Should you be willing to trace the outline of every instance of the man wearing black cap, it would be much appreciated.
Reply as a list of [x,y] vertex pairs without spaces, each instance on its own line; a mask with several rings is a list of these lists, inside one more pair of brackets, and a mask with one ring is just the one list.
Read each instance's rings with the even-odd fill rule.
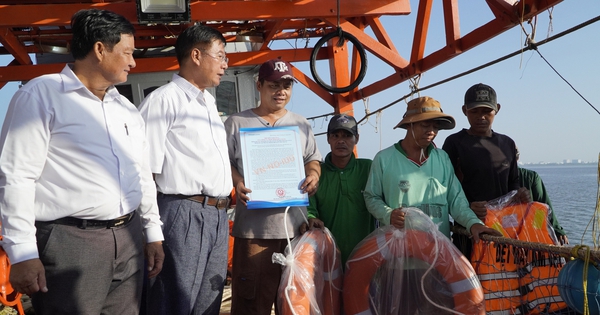
[[319,164],[321,159],[311,126],[304,117],[289,111],[285,108],[291,97],[294,78],[291,65],[286,61],[275,59],[266,62],[261,65],[256,86],[260,94],[260,106],[230,116],[225,123],[233,181],[237,198],[232,234],[235,238],[234,243],[232,267],[232,315],[269,315],[275,302],[282,271],[281,265],[272,263],[272,253],[283,253],[287,245],[286,226],[292,237],[300,235],[300,227],[306,214],[306,207],[291,207],[285,216],[285,207],[247,210],[247,205],[249,189],[245,185],[243,175],[244,173],[239,128],[267,128],[285,126],[298,126],[301,133],[301,144],[306,177],[300,187],[303,192],[313,195],[317,190],[320,174]]
[[[458,178],[462,186],[471,208],[481,220],[484,220],[487,212],[485,205],[488,201],[504,195],[513,190],[519,190],[519,193],[514,197],[524,202],[530,201],[529,192],[524,188],[520,190],[519,173],[517,165],[517,152],[515,143],[510,137],[493,131],[492,124],[501,107],[497,102],[496,92],[490,86],[480,83],[472,86],[466,91],[462,111],[467,117],[470,127],[449,136],[445,141],[443,148],[448,154],[451,160]],[[471,242],[468,238],[454,235],[452,239],[459,249],[470,259]]]
[[321,164],[321,175],[319,183],[320,187],[316,194],[310,197],[310,204],[308,208],[309,227],[327,227],[334,236],[338,247],[341,252],[343,266],[354,248],[360,241],[375,229],[375,219],[367,210],[362,192],[365,187],[372,161],[369,159],[355,158],[354,149],[359,139],[356,120],[351,116],[343,114],[337,114],[330,120],[327,132],[327,140],[332,150]]

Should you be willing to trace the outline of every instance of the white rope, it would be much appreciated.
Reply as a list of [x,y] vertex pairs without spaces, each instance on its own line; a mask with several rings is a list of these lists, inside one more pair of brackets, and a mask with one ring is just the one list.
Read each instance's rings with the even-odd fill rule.
[[381,252],[384,248],[387,249],[387,247],[393,240],[393,238],[390,238],[390,240],[386,241],[387,242],[382,245],[384,246],[379,246],[377,251],[375,251],[367,255],[360,257],[355,258],[348,260],[347,260],[346,264],[348,264],[352,262],[359,261],[363,259],[365,259],[374,255]]
[[291,245],[291,241],[288,229],[287,218],[288,211],[291,206],[287,206],[284,213],[284,227],[286,235],[286,238],[290,252],[286,257],[286,265],[289,269],[290,274],[288,278],[288,282],[285,289],[285,293],[286,301],[288,305],[290,310],[292,311],[293,315],[297,315],[291,302],[289,294],[290,291],[296,291],[297,289],[292,283],[294,269],[293,267],[294,263],[293,254],[293,250]]
[[[291,301],[289,294],[290,291],[295,291],[298,289],[292,283],[292,279],[294,278],[295,260],[293,254],[293,250],[291,242],[291,238],[288,229],[287,219],[288,213],[290,206],[287,206],[284,212],[284,222],[283,222],[286,235],[286,239],[288,244],[289,252],[286,256],[285,264],[290,273],[288,278],[288,282],[284,290],[285,294],[286,302],[291,310],[293,315],[298,315],[295,310]],[[305,223],[309,224],[307,218],[304,214],[300,208],[298,208],[305,222]]]

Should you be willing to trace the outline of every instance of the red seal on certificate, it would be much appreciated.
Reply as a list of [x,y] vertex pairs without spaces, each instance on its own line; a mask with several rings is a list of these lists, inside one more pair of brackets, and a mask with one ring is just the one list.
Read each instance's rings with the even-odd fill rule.
[[283,198],[286,194],[286,192],[284,188],[277,188],[276,191],[276,195],[281,198],[282,196]]

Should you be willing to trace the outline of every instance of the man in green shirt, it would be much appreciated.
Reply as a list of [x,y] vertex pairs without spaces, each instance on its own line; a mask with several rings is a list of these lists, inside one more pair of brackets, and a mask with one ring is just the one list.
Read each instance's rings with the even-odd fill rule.
[[331,119],[328,126],[327,138],[331,151],[321,164],[321,174],[317,193],[310,197],[310,203],[308,209],[309,226],[314,227],[326,226],[334,236],[342,257],[343,265],[354,248],[360,241],[375,229],[375,220],[366,207],[363,195],[363,191],[367,180],[372,161],[369,159],[355,158],[354,149],[359,139],[356,120],[351,116],[343,114],[338,114]]
[[[548,205],[551,215],[549,219],[558,240],[562,245],[569,244],[569,241],[565,231],[560,224],[557,218],[544,184],[538,173],[532,170],[518,167],[519,173],[520,186],[528,189],[531,194],[532,201],[540,202]],[[516,155],[518,160],[520,154],[518,148]]]

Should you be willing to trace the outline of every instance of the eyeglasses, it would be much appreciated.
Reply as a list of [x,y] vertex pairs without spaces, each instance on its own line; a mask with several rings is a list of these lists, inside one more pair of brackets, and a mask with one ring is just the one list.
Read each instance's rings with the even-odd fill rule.
[[224,55],[219,54],[218,56],[214,56],[204,51],[202,51],[205,55],[209,56],[214,59],[222,63],[228,64],[229,58]]

